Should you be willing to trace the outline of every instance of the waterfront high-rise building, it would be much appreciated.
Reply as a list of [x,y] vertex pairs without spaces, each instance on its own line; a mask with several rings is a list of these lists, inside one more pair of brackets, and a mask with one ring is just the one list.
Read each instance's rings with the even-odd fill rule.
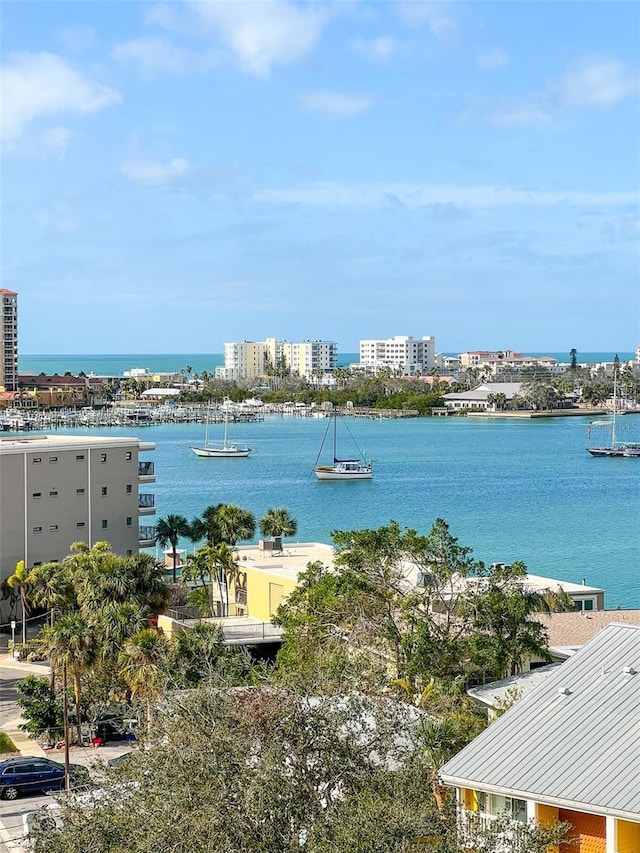
[[310,380],[315,377],[333,372],[337,366],[337,343],[326,341],[287,342],[268,337],[264,342],[237,342],[224,344],[224,366],[215,370],[218,377],[230,380],[239,380],[252,379],[281,372],[290,372]]
[[139,493],[139,485],[155,482],[154,462],[139,459],[140,452],[155,450],[155,444],[128,437],[23,435],[12,438],[0,438],[0,583],[14,572],[18,562],[23,560],[28,568],[46,562],[62,560],[68,553],[72,542],[81,541],[91,546],[98,541],[108,541],[116,554],[124,555],[137,554],[140,548],[155,545],[155,527],[139,524],[139,517],[155,514],[155,495]]
[[18,328],[17,293],[9,290],[0,288],[0,328],[2,332],[2,340],[0,344],[0,387],[7,391],[16,391],[18,386]]
[[359,347],[359,367],[375,372],[383,368],[402,371],[403,375],[427,374],[435,365],[435,336],[425,336],[420,339],[415,339],[410,336],[397,336],[387,339],[377,339],[361,340]]

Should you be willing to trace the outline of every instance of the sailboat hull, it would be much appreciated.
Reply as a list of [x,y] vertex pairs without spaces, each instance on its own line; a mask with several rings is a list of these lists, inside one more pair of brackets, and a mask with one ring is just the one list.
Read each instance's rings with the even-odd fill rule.
[[347,467],[340,464],[334,466],[314,466],[314,472],[318,480],[326,481],[330,480],[334,481],[355,480],[365,480],[372,479],[373,474],[372,467],[368,465],[357,464],[352,467]]
[[621,457],[625,455],[623,447],[589,447],[586,452],[595,457]]
[[249,456],[251,452],[252,448],[241,448],[234,446],[228,446],[226,447],[192,447],[190,448],[196,456],[206,458],[245,458]]

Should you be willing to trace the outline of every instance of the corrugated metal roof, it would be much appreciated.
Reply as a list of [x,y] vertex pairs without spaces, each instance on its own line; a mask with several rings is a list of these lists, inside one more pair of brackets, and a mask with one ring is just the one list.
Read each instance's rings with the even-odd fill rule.
[[[441,777],[445,783],[487,790],[508,791],[515,796],[577,807],[590,807],[593,811],[640,819],[640,627],[614,624],[607,627],[570,659],[548,675],[544,682],[507,712],[443,767]],[[635,674],[626,674],[623,668],[632,666]],[[560,688],[568,689],[568,695],[560,694]]]

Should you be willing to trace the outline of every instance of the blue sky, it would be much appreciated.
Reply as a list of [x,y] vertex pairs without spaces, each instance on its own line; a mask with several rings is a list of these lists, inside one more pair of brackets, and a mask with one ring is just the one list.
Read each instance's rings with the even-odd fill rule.
[[527,351],[630,351],[640,342],[640,70],[640,3],[575,1],[303,2],[37,2],[2,2],[2,285],[20,293],[20,346],[22,353],[220,352],[225,340],[334,339],[342,352],[356,351],[360,338],[435,335],[438,351],[511,348]]

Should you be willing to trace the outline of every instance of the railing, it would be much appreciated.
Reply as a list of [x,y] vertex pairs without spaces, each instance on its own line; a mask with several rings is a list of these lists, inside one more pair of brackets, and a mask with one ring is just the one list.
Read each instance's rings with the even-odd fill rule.
[[156,530],[155,526],[139,526],[139,542],[148,541],[155,541],[156,534]]
[[151,476],[155,474],[154,467],[154,463],[155,462],[151,461],[138,462],[138,476]]
[[138,508],[155,508],[155,495],[143,493],[138,495]]
[[235,625],[221,625],[224,639],[227,641],[240,640],[263,639],[261,640],[272,639],[275,641],[281,639],[282,633],[282,628],[266,621],[261,623]]

